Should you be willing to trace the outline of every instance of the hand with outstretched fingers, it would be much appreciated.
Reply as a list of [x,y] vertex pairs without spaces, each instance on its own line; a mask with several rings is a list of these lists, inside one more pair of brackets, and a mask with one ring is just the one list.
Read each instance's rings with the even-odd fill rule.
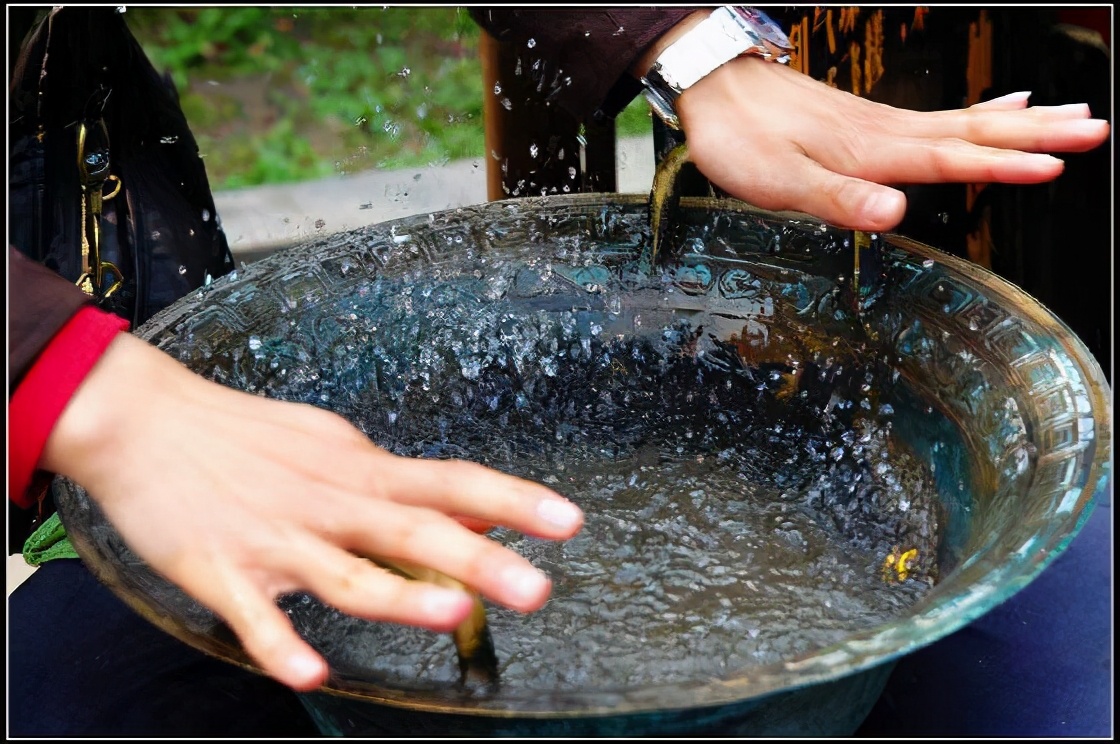
[[958,110],[919,112],[877,103],[830,86],[785,66],[747,55],[721,66],[684,92],[675,103],[692,162],[713,183],[731,196],[765,209],[801,211],[838,227],[868,231],[889,231],[904,219],[906,196],[894,186],[937,183],[981,183],[1038,184],[1060,176],[1065,163],[1048,153],[1082,153],[1100,145],[1109,137],[1109,122],[1091,117],[1087,104],[1027,107],[1029,93],[1016,93]]
[[576,534],[584,518],[578,507],[546,487],[469,462],[404,458],[379,448],[341,416],[313,406],[270,399],[225,387],[200,377],[168,355],[134,336],[121,332],[70,400],[49,438],[40,465],[82,484],[132,550],[153,568],[226,621],[252,659],[268,674],[300,692],[324,685],[329,673],[325,660],[298,635],[275,599],[292,591],[305,591],[350,615],[450,632],[471,613],[473,599],[467,592],[409,580],[380,567],[362,556],[419,564],[448,575],[495,602],[523,613],[541,608],[551,591],[550,579],[519,554],[474,531],[498,524],[539,538],[563,540]]

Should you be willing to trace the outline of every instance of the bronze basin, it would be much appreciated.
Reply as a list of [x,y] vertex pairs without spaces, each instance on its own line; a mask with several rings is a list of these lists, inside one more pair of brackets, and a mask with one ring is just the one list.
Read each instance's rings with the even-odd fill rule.
[[[703,731],[735,735],[849,735],[869,712],[897,659],[962,627],[1021,589],[1061,553],[1085,521],[1110,478],[1110,390],[1096,361],[1061,321],[1021,290],[973,264],[896,235],[871,236],[869,244],[801,215],[761,212],[737,202],[685,198],[680,250],[653,266],[645,198],[590,194],[496,202],[383,223],[289,248],[212,283],[152,318],[136,333],[204,376],[239,389],[331,408],[350,418],[377,443],[404,455],[472,458],[583,494],[589,527],[610,516],[632,533],[643,508],[660,509],[631,543],[622,535],[611,576],[576,570],[581,550],[602,550],[607,521],[594,542],[546,548],[497,532],[556,576],[555,611],[530,643],[513,640],[529,620],[490,609],[504,684],[486,692],[459,685],[450,646],[416,631],[347,617],[305,595],[281,599],[298,630],[329,659],[334,674],[324,690],[303,698],[325,734],[427,733],[461,735],[664,735]],[[76,548],[102,581],[153,623],[195,648],[247,668],[254,668],[224,623],[139,562],[79,486],[56,483],[59,511]],[[744,502],[704,491],[705,479],[728,476],[777,496],[749,551],[729,553],[731,541],[700,549]],[[846,568],[837,556],[787,571],[792,586],[765,622],[753,615],[767,589],[746,567],[748,554],[775,569],[774,546],[818,560],[817,530],[856,558]],[[839,575],[867,583],[857,594],[884,595],[890,611],[831,618],[822,585],[834,590]],[[646,553],[624,554],[628,544],[651,545],[685,501],[715,519]],[[688,618],[688,585],[719,578],[719,602]],[[428,663],[409,667],[404,649],[425,645]],[[701,659],[709,642],[726,651],[719,665]],[[633,475],[669,472],[654,488]],[[568,630],[561,620],[574,607],[583,619]],[[684,555],[699,578],[680,580]],[[609,584],[610,599],[587,600]]]

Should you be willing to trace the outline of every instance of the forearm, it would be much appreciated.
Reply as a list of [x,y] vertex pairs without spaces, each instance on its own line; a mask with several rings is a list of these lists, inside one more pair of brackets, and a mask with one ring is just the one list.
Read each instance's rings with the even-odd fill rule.
[[171,357],[130,334],[120,333],[95,340],[92,345],[99,350],[78,366],[83,370],[41,449],[40,466],[49,471],[70,477],[82,484],[96,482],[97,478],[111,477],[120,453],[128,448],[132,439],[130,427],[138,418],[146,418],[156,413],[151,402],[161,399],[161,389],[171,388],[184,392],[208,383]]

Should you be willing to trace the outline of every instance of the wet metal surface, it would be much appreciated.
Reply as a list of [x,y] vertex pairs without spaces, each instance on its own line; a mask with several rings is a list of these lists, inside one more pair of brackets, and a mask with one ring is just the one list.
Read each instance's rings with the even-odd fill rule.
[[[684,199],[679,254],[652,265],[646,198],[587,196],[508,201],[400,220],[313,241],[238,270],[153,318],[138,334],[211,379],[249,392],[322,406],[343,414],[380,445],[405,456],[469,459],[547,483],[585,507],[588,525],[575,539],[560,545],[494,532],[555,577],[554,597],[542,611],[525,616],[489,607],[501,685],[483,690],[461,685],[450,637],[349,618],[299,594],[282,601],[297,627],[332,664],[331,693],[403,709],[501,717],[581,718],[729,705],[745,716],[773,693],[828,689],[951,632],[1016,591],[1064,548],[1108,482],[1108,393],[1099,369],[1053,317],[1016,289],[953,258],[896,237],[871,236],[854,286],[851,235],[798,216],[756,212],[736,203]],[[110,586],[157,624],[193,645],[240,664],[249,662],[223,624],[138,563],[80,490],[62,483],[59,506],[77,547]],[[324,729],[360,733],[367,717],[341,705],[320,707]],[[884,676],[858,695],[869,706]]]

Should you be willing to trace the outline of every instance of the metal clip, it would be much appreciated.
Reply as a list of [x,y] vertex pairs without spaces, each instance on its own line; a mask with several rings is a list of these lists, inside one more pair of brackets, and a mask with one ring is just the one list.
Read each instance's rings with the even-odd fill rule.
[[[110,156],[108,132],[103,118],[93,122],[83,121],[79,123],[77,139],[77,163],[81,192],[82,274],[76,282],[87,294],[108,297],[123,285],[123,274],[113,263],[100,259],[100,224],[104,203],[117,195],[121,187],[120,179],[110,174]],[[106,271],[112,272],[116,279],[107,291],[102,291]],[[109,181],[116,181],[116,186],[110,194],[103,195],[104,184]]]

